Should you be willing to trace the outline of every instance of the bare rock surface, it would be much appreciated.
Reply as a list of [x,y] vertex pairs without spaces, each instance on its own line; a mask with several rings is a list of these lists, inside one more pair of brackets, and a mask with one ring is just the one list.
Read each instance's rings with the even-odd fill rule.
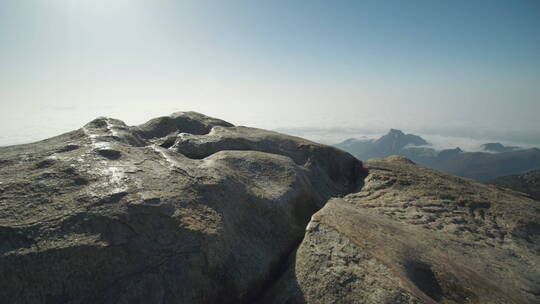
[[290,258],[284,273],[259,301],[265,303],[540,303],[540,203],[518,193],[443,174],[417,165],[402,157],[393,156],[386,159],[375,159],[363,164],[369,171],[362,190],[344,197],[331,199],[321,210],[315,213],[307,227],[305,237],[298,249]]
[[273,132],[237,126],[193,112],[180,112],[170,116],[157,118],[139,126],[131,127],[116,119],[98,118],[78,130],[33,144],[0,148],[0,303],[250,303],[264,291],[302,239],[310,217],[332,197],[358,191],[365,175],[361,162],[341,150]]
[[540,203],[521,193],[439,173],[397,156],[362,163],[346,152],[299,138],[264,130],[238,126],[194,112],[181,112],[151,120],[141,126],[129,126],[116,119],[98,118],[78,130],[36,143],[0,148],[0,303],[377,303],[540,303]]

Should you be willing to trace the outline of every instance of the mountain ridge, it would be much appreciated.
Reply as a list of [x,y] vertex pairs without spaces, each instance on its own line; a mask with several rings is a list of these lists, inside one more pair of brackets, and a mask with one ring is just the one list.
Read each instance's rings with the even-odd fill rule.
[[540,151],[537,147],[528,149],[512,146],[505,146],[499,143],[489,143],[482,145],[483,152],[466,152],[459,148],[439,150],[429,147],[429,143],[420,137],[412,134],[405,135],[402,131],[391,129],[387,134],[375,140],[357,140],[351,139],[335,145],[335,146],[351,153],[360,159],[365,160],[372,158],[383,158],[394,154],[404,156],[418,163],[443,172],[463,177],[471,178],[481,182],[485,182],[499,176],[520,173],[530,170],[540,168]]

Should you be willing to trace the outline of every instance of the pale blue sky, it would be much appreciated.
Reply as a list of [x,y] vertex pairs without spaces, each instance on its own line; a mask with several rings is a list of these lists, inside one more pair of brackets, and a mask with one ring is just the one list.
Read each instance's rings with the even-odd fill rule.
[[269,128],[314,127],[339,127],[373,129],[400,128],[407,130],[440,130],[449,134],[471,129],[510,134],[535,133],[540,127],[540,1],[197,1],[135,0],[0,0],[0,143],[13,143],[47,137],[76,128],[99,115],[116,117],[132,124],[180,110],[195,110],[240,124]]

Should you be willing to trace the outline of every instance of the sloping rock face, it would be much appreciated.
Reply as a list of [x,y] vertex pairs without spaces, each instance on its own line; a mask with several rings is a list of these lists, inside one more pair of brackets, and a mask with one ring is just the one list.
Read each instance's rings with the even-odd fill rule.
[[183,112],[152,120],[140,126],[130,127],[116,119],[100,118],[75,131],[33,144],[0,148],[0,303],[249,303],[258,297],[279,272],[286,259],[303,238],[309,218],[332,197],[358,191],[366,174],[360,161],[343,151],[301,139],[263,130],[234,126],[224,121],[191,112]]
[[524,193],[528,194],[533,198],[540,201],[540,170],[533,170],[522,174],[518,174],[500,177],[492,180],[487,183],[492,184],[501,187],[510,189]]
[[364,163],[369,172],[362,191],[339,198],[332,199],[313,216],[307,227],[305,238],[295,253],[291,255],[288,267],[282,276],[260,301],[267,303],[540,303],[540,203],[515,192],[477,183],[470,180],[450,176],[419,166],[404,158],[395,156],[385,159],[375,159]]

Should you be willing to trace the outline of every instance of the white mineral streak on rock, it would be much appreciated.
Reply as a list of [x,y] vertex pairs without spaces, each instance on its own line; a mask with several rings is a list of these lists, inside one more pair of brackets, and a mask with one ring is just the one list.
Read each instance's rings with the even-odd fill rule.
[[316,228],[319,224],[319,222],[318,221],[313,219],[313,217],[311,217],[310,221],[306,227],[305,231],[310,231],[314,229],[316,229]]
[[154,144],[150,146],[154,151],[158,152],[167,162],[171,168],[179,167],[178,162],[166,153],[165,149]]
[[109,176],[109,181],[110,185],[113,185],[114,187],[112,192],[115,193],[122,192],[127,190],[127,186],[125,181],[126,177],[124,168],[122,167],[110,166],[108,168],[102,169],[101,173],[102,172],[108,176]]
[[112,135],[112,136],[119,137],[119,134],[117,130],[114,129],[118,127],[112,123],[111,123],[110,119],[106,119],[105,121],[107,125],[107,129],[109,130]]
[[[92,168],[95,173],[100,176],[104,176],[107,177],[109,184],[113,186],[112,191],[107,191],[111,194],[122,192],[126,191],[128,189],[126,181],[125,167],[112,164],[111,165],[111,161],[103,160],[98,163],[102,166]],[[82,128],[83,131],[91,141],[91,146],[93,151],[105,149],[111,149],[112,145],[108,142],[102,141],[99,140],[100,135],[95,133],[87,127]],[[114,131],[113,133],[107,118],[107,128],[112,135],[115,136]],[[101,185],[96,187],[96,188],[110,188],[105,185]],[[88,153],[82,156],[85,158],[89,156]],[[96,192],[91,190],[91,192],[96,193]],[[90,187],[91,189],[95,187]]]

